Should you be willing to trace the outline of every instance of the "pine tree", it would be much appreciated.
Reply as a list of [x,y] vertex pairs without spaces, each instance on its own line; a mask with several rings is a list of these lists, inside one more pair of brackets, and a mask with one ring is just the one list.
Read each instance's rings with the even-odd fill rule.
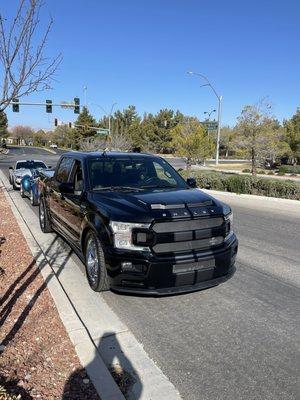
[[96,126],[96,122],[94,118],[89,112],[88,108],[84,106],[75,123],[75,125],[81,125],[78,127],[76,127],[76,136],[79,142],[81,138],[87,137],[94,136],[96,133],[95,129],[91,129],[88,127],[94,127]]
[[8,121],[6,114],[4,111],[0,111],[0,137],[4,137],[6,134],[7,133]]

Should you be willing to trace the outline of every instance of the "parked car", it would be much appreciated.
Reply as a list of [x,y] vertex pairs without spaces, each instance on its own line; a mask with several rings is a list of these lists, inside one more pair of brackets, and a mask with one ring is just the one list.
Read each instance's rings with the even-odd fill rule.
[[9,167],[9,181],[11,185],[12,185],[14,190],[20,189],[21,181],[23,177],[23,176],[27,175],[31,176],[32,174],[31,170],[35,170],[39,168],[47,168],[46,164],[42,161],[38,160],[20,160],[16,162],[15,167]]
[[53,144],[55,143],[52,144],[48,147],[53,148],[57,149],[58,148],[57,144]]
[[141,153],[98,152],[92,153],[73,152],[62,154],[53,177],[44,179],[40,199],[39,218],[42,231],[50,233],[53,229],[63,235],[85,263],[87,276],[91,288],[96,291],[103,291],[110,288],[122,292],[145,293],[153,295],[163,295],[197,290],[217,285],[231,277],[235,270],[234,264],[238,248],[238,241],[233,231],[232,214],[230,207],[198,189],[194,179],[190,178],[186,182],[163,158]]
[[35,170],[31,170],[31,175],[24,175],[21,181],[20,190],[21,197],[26,198],[24,197],[29,197],[31,205],[35,206],[39,205],[40,193],[41,183],[40,185],[40,180],[46,177],[51,177],[55,174],[53,169],[37,169]]

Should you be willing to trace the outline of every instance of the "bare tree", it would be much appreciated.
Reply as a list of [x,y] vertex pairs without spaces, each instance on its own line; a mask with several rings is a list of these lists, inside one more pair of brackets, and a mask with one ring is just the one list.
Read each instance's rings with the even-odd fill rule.
[[18,125],[18,126],[13,127],[12,132],[13,137],[17,138],[18,144],[27,144],[30,139],[33,140],[34,132],[34,131],[31,127],[27,126]]
[[132,146],[131,140],[126,136],[120,134],[114,133],[109,138],[103,137],[98,137],[100,136],[85,138],[80,141],[80,149],[84,151],[95,151],[104,150],[127,151],[131,150]]
[[4,110],[14,98],[19,98],[34,92],[49,89],[54,78],[54,75],[62,59],[61,53],[55,59],[49,59],[45,57],[44,52],[47,40],[53,23],[51,18],[43,33],[39,37],[38,30],[40,22],[40,12],[42,4],[42,0],[20,0],[15,16],[10,20],[6,19],[3,14],[0,14],[0,76],[2,77],[0,83],[0,110]]

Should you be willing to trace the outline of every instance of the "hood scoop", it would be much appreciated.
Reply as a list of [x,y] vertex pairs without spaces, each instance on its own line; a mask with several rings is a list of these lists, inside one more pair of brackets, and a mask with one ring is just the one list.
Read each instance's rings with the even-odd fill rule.
[[156,203],[158,204],[151,204],[151,209],[156,210],[161,210],[178,209],[185,208],[185,204],[173,204],[165,205],[167,204],[162,204]]
[[187,203],[187,206],[190,208],[198,207],[209,206],[215,206],[215,204],[213,200],[211,199],[207,199],[209,200],[205,200],[201,202],[193,203]]

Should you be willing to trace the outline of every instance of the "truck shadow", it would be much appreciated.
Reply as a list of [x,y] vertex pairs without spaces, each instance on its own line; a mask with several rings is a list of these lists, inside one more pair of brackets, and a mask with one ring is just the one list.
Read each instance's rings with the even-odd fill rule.
[[[2,295],[0,298],[0,328],[2,328],[5,322],[10,318],[11,314],[15,311],[14,307],[18,300],[23,297],[23,299],[28,288],[36,279],[45,265],[49,263],[50,265],[60,256],[61,263],[58,272],[63,269],[70,257],[70,252],[62,261],[58,250],[53,252],[53,249],[58,239],[56,236],[45,251],[40,250],[36,255],[32,261],[10,285]],[[16,319],[14,315],[14,323],[10,329],[1,340],[0,356],[5,353],[5,349],[15,337],[22,327],[26,320],[30,312],[38,300],[43,291],[46,289],[47,285],[54,275],[54,271],[45,281],[42,277],[42,282],[30,297],[29,302],[26,297],[27,303]],[[24,400],[29,400],[33,398],[27,390],[18,384],[19,380],[18,377],[9,379],[4,374],[0,372],[0,384],[10,392],[20,396]],[[3,267],[2,274],[7,273]],[[43,258],[39,260],[41,256]]]
[[[106,365],[125,398],[131,400],[137,400],[141,398],[143,388],[141,380],[136,370],[120,345],[117,334],[111,330],[103,334],[97,345],[96,350]],[[90,382],[92,381],[86,382],[86,374],[90,372],[91,376],[95,376],[95,371],[97,371],[97,367],[96,358],[84,369],[78,369],[70,376],[65,385],[63,399],[66,400],[72,400],[77,398],[76,395],[82,390],[82,386],[85,386],[85,394],[89,395],[88,399],[98,399],[98,397],[92,397]]]

